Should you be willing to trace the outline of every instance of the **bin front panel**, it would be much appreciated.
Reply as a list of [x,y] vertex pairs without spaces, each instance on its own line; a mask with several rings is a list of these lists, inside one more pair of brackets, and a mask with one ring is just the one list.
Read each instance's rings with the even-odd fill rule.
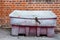
[[34,20],[28,19],[23,19],[15,18],[11,18],[10,21],[11,24],[16,25],[25,25],[32,26],[36,26],[36,22],[37,24],[37,26],[56,26],[56,19],[52,19],[44,20],[39,20],[40,24],[38,23],[33,19]]

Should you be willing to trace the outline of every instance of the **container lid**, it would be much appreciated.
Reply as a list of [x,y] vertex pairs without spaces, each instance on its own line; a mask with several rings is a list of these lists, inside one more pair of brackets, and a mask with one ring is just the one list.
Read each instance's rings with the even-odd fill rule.
[[8,16],[11,17],[15,17],[19,18],[17,17],[22,18],[36,18],[34,17],[41,18],[56,18],[58,16],[54,15],[56,14],[51,11],[26,11],[22,10],[24,11],[19,10],[15,10]]

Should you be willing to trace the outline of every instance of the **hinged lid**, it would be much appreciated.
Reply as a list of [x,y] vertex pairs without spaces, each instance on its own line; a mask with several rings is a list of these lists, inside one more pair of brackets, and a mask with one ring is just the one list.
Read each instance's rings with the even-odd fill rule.
[[26,18],[36,18],[34,17],[41,18],[56,18],[56,15],[51,11],[26,11],[16,10],[14,11],[8,16],[13,17]]

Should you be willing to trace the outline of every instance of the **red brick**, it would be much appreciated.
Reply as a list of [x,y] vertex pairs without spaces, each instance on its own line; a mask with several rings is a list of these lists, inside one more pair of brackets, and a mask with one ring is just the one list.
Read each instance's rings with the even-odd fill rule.
[[[18,10],[50,10],[53,11],[57,15],[57,24],[60,24],[60,4],[59,3],[54,3],[54,4],[47,4],[47,3],[36,3],[34,4],[35,3],[21,2],[19,0],[12,0],[12,1],[11,0],[2,0],[2,2],[0,2],[1,5],[0,6],[1,9],[2,9],[2,11],[0,10],[0,15],[1,15],[1,18],[7,18],[6,20],[3,21],[6,21],[8,23],[9,21],[8,19],[9,17],[8,16],[13,10],[17,10],[18,9]],[[3,6],[1,7],[1,6]],[[7,18],[8,17],[8,18]],[[6,20],[7,20],[7,21]],[[2,23],[3,23],[3,22]]]

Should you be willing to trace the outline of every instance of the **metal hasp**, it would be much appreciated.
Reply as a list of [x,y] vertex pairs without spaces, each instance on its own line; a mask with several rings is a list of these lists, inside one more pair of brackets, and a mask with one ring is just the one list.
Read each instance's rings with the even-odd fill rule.
[[37,17],[35,17],[35,21],[40,24],[40,22]]

